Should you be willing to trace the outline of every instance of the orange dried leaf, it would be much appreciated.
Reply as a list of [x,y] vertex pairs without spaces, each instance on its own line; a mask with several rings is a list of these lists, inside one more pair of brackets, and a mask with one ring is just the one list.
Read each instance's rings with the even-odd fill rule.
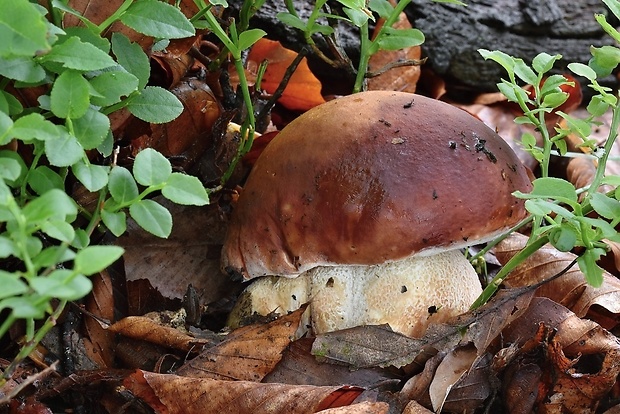
[[[311,71],[307,63],[307,59],[304,57],[291,77],[279,101],[285,107],[292,110],[304,111],[325,102],[321,92],[322,86],[320,82]],[[262,79],[261,87],[268,93],[274,93],[278,87],[290,65],[296,57],[297,53],[282,46],[280,42],[262,38],[252,47],[247,60],[259,63],[266,59],[269,63]]]
[[209,378],[221,380],[233,380],[260,381],[272,370],[282,357],[282,352],[290,343],[299,325],[301,317],[306,307],[300,309],[267,324],[260,324],[243,327],[232,332],[226,340],[215,346],[206,350],[197,357],[187,363],[177,370],[177,374],[185,376],[201,378]]
[[315,386],[276,384],[268,384],[245,381],[226,381],[203,378],[192,378],[166,374],[157,374],[138,370],[125,379],[124,386],[151,406],[156,412],[164,414],[196,413],[207,414],[259,414],[263,413],[278,414],[308,414],[317,412],[323,401],[339,390],[346,390],[358,395],[362,392],[361,388],[334,386],[319,387]]
[[108,328],[112,332],[118,333],[124,336],[145,341],[163,346],[188,352],[197,346],[209,342],[207,341],[198,339],[184,333],[175,328],[168,326],[163,326],[158,322],[148,317],[142,316],[130,316],[120,320]]
[[[414,93],[419,79],[421,71],[420,66],[413,66],[408,66],[393,68],[379,75],[368,80],[368,90],[393,90]],[[414,46],[393,51],[381,50],[371,56],[369,63],[369,70],[376,71],[395,62],[413,60],[420,60],[421,56],[421,50],[420,46]],[[393,27],[397,29],[411,29],[412,27],[407,18],[405,13],[401,13]],[[379,24],[375,29],[375,33],[380,28]]]

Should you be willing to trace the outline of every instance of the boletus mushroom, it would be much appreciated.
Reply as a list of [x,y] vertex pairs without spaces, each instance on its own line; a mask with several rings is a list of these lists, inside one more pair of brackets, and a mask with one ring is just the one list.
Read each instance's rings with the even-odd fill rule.
[[410,336],[421,336],[430,322],[440,322],[467,310],[481,292],[479,278],[461,250],[467,246],[492,240],[526,216],[523,202],[512,195],[515,190],[529,192],[530,180],[526,170],[508,144],[492,130],[468,113],[449,104],[414,94],[385,91],[370,91],[339,98],[311,109],[286,126],[267,146],[256,162],[234,207],[222,252],[222,267],[227,274],[241,276],[245,279],[260,278],[247,288],[233,313],[285,313],[310,301],[310,320],[314,332],[319,333],[367,324],[389,324],[394,330]]

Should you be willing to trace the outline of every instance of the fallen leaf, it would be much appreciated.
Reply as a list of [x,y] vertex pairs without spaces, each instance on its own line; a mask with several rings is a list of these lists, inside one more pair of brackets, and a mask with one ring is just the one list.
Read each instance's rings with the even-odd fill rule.
[[270,373],[261,382],[314,385],[334,385],[345,384],[358,386],[366,388],[374,388],[379,385],[399,381],[398,377],[385,370],[374,368],[351,370],[347,366],[321,363],[311,354],[313,338],[302,338],[290,344],[284,352],[282,359]]
[[[620,314],[620,279],[604,271],[602,287],[595,288],[587,283],[583,274],[575,265],[562,276],[540,286],[537,291],[537,295],[549,298],[568,308],[580,317],[584,317],[594,305],[600,306],[615,316],[616,320]],[[532,285],[551,277],[563,270],[575,259],[576,254],[560,252],[550,245],[545,245],[531,256],[514,270],[510,274],[504,281],[504,285],[508,287],[516,287]],[[497,245],[495,251],[496,256],[503,265],[513,256],[524,247],[527,241],[527,236],[515,233]]]
[[389,410],[389,405],[384,402],[360,402],[362,403],[353,404],[349,406],[340,407],[336,408],[331,408],[319,411],[320,413],[327,414],[387,414]]
[[[325,102],[321,92],[322,85],[311,71],[307,63],[307,59],[304,57],[291,77],[278,102],[290,110],[304,111]],[[294,51],[285,48],[277,41],[262,38],[252,47],[247,59],[259,64],[264,60],[269,61],[261,83],[261,88],[271,94],[275,92],[283,78],[288,68],[298,54]]]
[[[421,70],[419,65],[410,65],[402,67],[394,67],[379,75],[368,79],[368,90],[390,90],[414,93],[419,79]],[[369,71],[376,71],[393,64],[397,62],[412,61],[420,61],[421,57],[421,46],[414,46],[393,51],[391,50],[380,50],[371,56],[369,62]],[[398,20],[391,26],[396,29],[411,29],[412,27],[405,13],[400,13]],[[375,28],[375,34],[384,22],[380,20]]]
[[101,319],[109,323],[114,322],[115,313],[114,292],[113,282],[107,269],[99,273],[90,277],[93,284],[93,288],[91,292],[85,300],[85,309],[87,312],[84,318],[84,325],[86,332],[84,339],[84,344],[88,357],[101,368],[113,368],[116,343],[113,333],[109,332],[97,319]]
[[261,381],[268,373],[272,371],[281,358],[284,350],[290,343],[299,325],[300,319],[307,306],[304,306],[298,310],[266,324],[259,324],[242,327],[229,334],[228,338],[217,345],[206,350],[196,357],[179,368],[176,372],[179,375],[198,378],[209,378],[221,380],[234,380]]
[[477,356],[477,350],[472,346],[466,346],[462,347],[458,347],[446,354],[435,370],[434,378],[429,387],[429,393],[434,412],[441,412],[445,402],[452,387],[468,372]]
[[260,414],[264,413],[277,414],[307,414],[314,413],[322,409],[332,408],[337,406],[325,406],[323,402],[331,397],[334,392],[342,391],[351,395],[345,400],[350,401],[362,392],[361,388],[341,386],[329,386],[321,387],[300,385],[268,384],[245,381],[228,381],[203,378],[192,378],[166,374],[157,374],[138,370],[125,379],[124,386],[148,404],[157,412],[163,414],[183,414],[187,413],[216,414]]
[[144,316],[128,316],[111,325],[108,329],[112,332],[131,338],[142,340],[169,348],[181,350],[185,352],[194,351],[202,345],[209,343],[209,341],[195,338],[183,332],[176,327],[166,326],[162,325],[160,321],[155,321],[152,317]]
[[405,408],[402,413],[403,414],[433,414],[433,412],[427,409],[426,408],[415,401],[410,401]]

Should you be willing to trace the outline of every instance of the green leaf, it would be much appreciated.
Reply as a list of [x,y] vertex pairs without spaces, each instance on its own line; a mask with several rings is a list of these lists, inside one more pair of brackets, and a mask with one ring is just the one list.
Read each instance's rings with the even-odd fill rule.
[[82,117],[73,120],[73,131],[78,141],[85,150],[97,148],[103,141],[110,129],[110,121],[108,117],[102,113],[90,107]]
[[133,43],[124,35],[120,33],[114,33],[112,36],[112,49],[120,65],[131,74],[135,76],[138,80],[138,89],[142,89],[147,85],[150,74],[150,64],[149,59],[139,44]]
[[[16,178],[12,179],[5,177],[4,180],[5,183],[13,187],[21,186],[22,183],[28,171],[28,168],[25,163],[21,157],[17,152],[9,150],[0,150],[0,158],[5,159],[11,159],[15,161],[19,164],[20,171],[20,175]],[[14,172],[9,174],[14,175]],[[16,167],[10,167],[11,169]],[[0,221],[2,220],[0,217]]]
[[41,231],[47,235],[52,238],[60,241],[69,243],[73,240],[75,236],[75,232],[73,226],[65,221],[61,220],[49,220],[42,223],[41,227]]
[[197,177],[192,176],[179,173],[173,173],[168,180],[165,187],[162,190],[162,195],[168,199],[178,204],[187,205],[194,205],[201,206],[209,203],[209,198],[205,188]]
[[591,135],[592,124],[586,120],[576,118],[565,113],[561,111],[557,111],[556,113],[566,120],[566,123],[570,131],[578,135],[585,140]]
[[89,80],[91,85],[101,96],[99,97],[91,96],[91,104],[104,107],[120,102],[122,97],[126,97],[138,90],[138,78],[132,74],[121,70],[103,72],[103,73]]
[[381,50],[398,50],[419,45],[424,42],[424,35],[419,29],[396,29],[389,27],[385,27],[383,33],[383,35],[377,40]]
[[2,289],[0,289],[0,299],[20,295],[28,291],[28,286],[21,280],[20,280],[18,275],[2,270],[0,270],[0,286],[2,286]]
[[620,49],[613,46],[606,45],[599,48],[592,46],[590,49],[592,56],[588,64],[596,73],[598,77],[604,77],[609,75],[613,72],[620,62]]
[[9,157],[0,157],[0,179],[7,181],[13,182],[17,180],[23,174],[22,168],[22,164],[16,159]]
[[31,223],[36,223],[52,219],[65,220],[69,217],[74,217],[77,213],[77,206],[72,198],[62,190],[58,189],[53,189],[40,196],[32,200],[23,208],[22,212],[26,220]]
[[108,245],[99,245],[97,246],[90,246],[78,251],[74,261],[74,268],[77,272],[89,275],[99,272],[111,265],[121,257],[124,252],[123,247]]
[[41,59],[45,62],[54,62],[61,63],[63,67],[80,71],[93,71],[108,68],[116,65],[116,63],[108,54],[92,44],[82,42],[78,37],[74,36],[68,39],[59,45],[54,46],[50,52]]
[[58,118],[79,118],[85,114],[89,106],[89,100],[90,88],[88,82],[78,71],[68,70],[58,76],[52,87],[51,94],[51,110]]
[[556,92],[554,93],[550,93],[544,96],[543,101],[543,106],[550,108],[556,108],[563,104],[568,98],[570,94],[563,92]]
[[591,81],[596,79],[597,75],[595,71],[587,65],[580,63],[569,63],[567,66],[572,72],[579,76],[585,77]]
[[590,201],[593,209],[601,216],[608,219],[613,220],[620,217],[620,201],[606,196],[600,193],[595,192],[591,194],[591,199]]
[[67,262],[73,260],[75,256],[75,252],[74,251],[63,246],[51,246],[40,252],[33,260],[34,265],[39,268],[44,268],[52,266],[55,267],[59,264]]
[[[98,33],[96,26],[91,29],[87,27],[81,26],[72,26],[68,27],[63,27],[65,35],[60,38],[63,42],[72,37],[78,37],[82,42],[87,44],[91,44],[102,51],[107,55],[109,55],[110,49],[110,42],[107,38],[101,37]],[[55,5],[59,3],[56,0]]]
[[92,282],[83,275],[77,274],[71,270],[67,269],[56,269],[46,277],[39,277],[31,280],[30,285],[36,292],[43,296],[71,301],[80,299],[88,294],[92,288]]
[[516,64],[516,60],[512,57],[505,53],[500,51],[491,51],[484,49],[478,49],[478,51],[485,60],[492,60],[499,64],[506,70],[510,77],[514,76],[514,68]]
[[599,267],[596,263],[601,256],[605,254],[605,250],[598,248],[587,249],[581,256],[577,258],[577,262],[581,271],[585,276],[587,282],[594,287],[600,287],[603,282],[603,269]]
[[298,17],[288,12],[280,12],[276,14],[276,18],[286,25],[297,29],[305,32],[307,29],[307,23]]
[[552,69],[554,65],[557,60],[561,59],[562,55],[551,55],[543,52],[534,57],[532,61],[532,68],[541,75],[548,72]]
[[48,167],[43,165],[31,171],[28,177],[28,184],[37,194],[41,195],[53,189],[64,190],[64,180],[59,174]]
[[371,10],[377,13],[380,17],[384,18],[388,18],[391,14],[393,12],[394,8],[388,0],[369,0],[368,6]]
[[577,203],[577,194],[574,186],[569,181],[554,177],[544,177],[542,178],[538,178],[532,182],[533,188],[531,192],[526,194],[519,192],[516,193],[519,198],[524,198],[528,199],[535,198],[544,198],[556,200],[569,203]]
[[183,106],[176,96],[167,90],[160,87],[148,86],[139,95],[131,99],[127,108],[136,117],[144,121],[152,123],[166,123],[171,121],[178,117],[183,111]]
[[172,172],[172,168],[170,162],[162,154],[151,148],[148,148],[141,151],[136,155],[133,167],[133,173],[136,180],[140,185],[149,186],[158,185],[164,183],[170,176]]
[[2,102],[0,110],[11,116],[16,116],[21,114],[24,110],[23,106],[19,100],[15,96],[10,93],[6,91],[0,91],[0,102]]
[[8,78],[28,83],[36,83],[44,80],[46,73],[42,66],[40,65],[30,57],[16,57],[11,59],[0,59],[0,74]]
[[616,17],[616,18],[620,19],[620,3],[616,0],[602,0],[605,5],[609,8]]
[[44,317],[47,305],[47,301],[41,301],[39,296],[34,294],[27,296],[11,297],[1,300],[0,301],[0,310],[7,309],[12,309],[12,316],[19,318],[27,318],[40,319]]
[[551,244],[558,250],[562,252],[568,252],[574,248],[576,244],[577,240],[577,234],[573,228],[569,225],[562,225],[552,231],[549,235],[549,239]]
[[360,9],[346,7],[342,10],[356,27],[361,27],[368,22],[371,16],[364,12]]
[[4,145],[10,142],[12,138],[11,132],[14,124],[12,120],[8,115],[3,112],[0,112],[0,145]]
[[565,85],[570,83],[564,76],[555,74],[557,75],[552,75],[545,79],[542,85],[540,93],[542,97],[549,93],[554,92],[559,92],[562,85]]
[[8,238],[9,237],[0,236],[0,258],[4,259],[10,256],[14,256],[16,257],[18,256],[17,249],[13,241]]
[[4,59],[16,56],[33,56],[39,53],[43,53],[49,50],[50,46],[47,39],[48,29],[46,19],[33,4],[26,0],[0,0],[0,38],[0,58]]
[[149,199],[145,199],[132,204],[129,208],[129,213],[139,226],[145,230],[158,237],[165,238],[169,236],[172,229],[172,217],[170,213],[166,208],[154,201]]
[[82,147],[75,136],[71,135],[60,127],[58,128],[62,135],[55,139],[45,141],[45,153],[51,165],[58,167],[66,167],[72,165],[81,160],[84,155],[84,151]]
[[107,166],[86,163],[82,160],[71,166],[73,172],[76,177],[85,187],[88,191],[93,192],[99,191],[108,184],[108,179],[109,167]]
[[242,51],[249,48],[253,45],[260,39],[266,35],[266,31],[259,29],[249,29],[239,34],[238,48]]
[[599,117],[603,115],[608,110],[610,105],[599,95],[594,95],[591,99],[586,109],[587,109],[588,113],[594,117]]
[[120,204],[125,204],[137,198],[139,194],[137,185],[129,170],[123,167],[116,166],[112,168],[109,176],[108,189],[113,199]]
[[506,81],[502,81],[502,83],[498,83],[497,86],[499,90],[509,101],[519,103],[519,97],[525,102],[529,102],[529,98],[526,91],[521,88],[517,85],[515,85]]
[[537,85],[539,82],[538,76],[536,74],[522,59],[515,59],[514,72],[517,77],[522,80],[527,84],[533,85]]
[[44,141],[58,138],[62,133],[55,124],[45,119],[40,113],[31,113],[16,120],[11,132],[14,137],[28,143],[34,139]]
[[110,231],[114,236],[119,237],[126,232],[126,215],[123,211],[113,212],[103,209],[101,212],[101,217],[104,224]]
[[140,0],[133,3],[121,17],[121,22],[140,33],[157,38],[165,38],[174,39],[191,37],[196,33],[191,23],[180,10],[166,3],[155,0]]

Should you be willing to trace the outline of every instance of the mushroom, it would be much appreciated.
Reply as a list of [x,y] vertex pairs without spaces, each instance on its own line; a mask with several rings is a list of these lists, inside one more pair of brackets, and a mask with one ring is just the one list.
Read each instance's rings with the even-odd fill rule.
[[488,127],[468,113],[448,104],[418,95],[392,91],[368,91],[340,98],[311,109],[287,125],[267,146],[256,162],[234,207],[222,252],[222,269],[228,274],[246,279],[260,278],[248,287],[236,306],[235,315],[291,311],[310,300],[310,320],[314,334],[366,324],[389,324],[394,330],[410,336],[421,336],[430,322],[441,322],[468,309],[481,292],[479,277],[460,250],[470,245],[487,242],[504,232],[526,216],[523,201],[511,195],[515,191],[527,192],[531,187],[528,173],[507,143]]

